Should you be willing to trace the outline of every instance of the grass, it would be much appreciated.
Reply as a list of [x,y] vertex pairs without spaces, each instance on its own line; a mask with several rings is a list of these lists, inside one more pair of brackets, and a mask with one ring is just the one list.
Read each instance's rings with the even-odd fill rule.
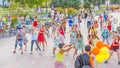
[[94,13],[98,14],[104,12],[106,10],[103,8],[101,8],[97,10],[93,10]]

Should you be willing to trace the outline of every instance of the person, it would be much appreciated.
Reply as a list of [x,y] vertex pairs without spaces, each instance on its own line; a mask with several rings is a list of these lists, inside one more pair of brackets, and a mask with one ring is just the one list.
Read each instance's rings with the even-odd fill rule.
[[73,21],[71,13],[68,20],[69,26],[70,28],[73,24]]
[[57,30],[57,34],[54,38],[54,42],[53,53],[53,57],[55,57],[55,52],[57,48],[61,42],[61,37],[59,32]]
[[84,52],[84,48],[83,37],[80,31],[81,30],[78,30],[77,35],[77,45],[75,47],[75,51],[73,57],[73,58],[77,55],[77,51],[80,50],[82,50],[82,54]]
[[102,30],[103,21],[103,17],[101,13],[99,17],[98,16],[98,21],[100,24],[100,30]]
[[95,46],[97,42],[99,39],[99,38],[95,32],[92,32],[90,39],[91,41],[92,47],[97,47]]
[[1,33],[3,37],[4,35],[4,24],[5,26],[4,21],[3,23],[1,16],[0,18],[0,35]]
[[77,29],[78,25],[78,19],[76,15],[75,16],[73,20],[73,24]]
[[23,25],[22,24],[22,20],[20,18],[17,23],[16,30],[17,32],[21,30]]
[[33,25],[33,27],[36,28],[38,26],[37,17],[36,15],[34,18]]
[[113,54],[113,52],[117,52],[118,58],[118,63],[120,66],[120,58],[119,47],[120,43],[119,45],[120,39],[120,38],[117,32],[115,30],[113,40],[112,44],[110,48],[110,55],[109,59],[108,59],[103,63],[108,63],[108,61],[111,57]]
[[8,28],[10,32],[11,24],[11,19],[10,15],[8,15],[7,22]]
[[109,43],[109,39],[108,41],[109,37],[109,32],[106,25],[105,27],[104,25],[102,32],[101,37],[102,35],[102,40],[104,43],[106,40],[108,45]]
[[23,54],[23,35],[21,31],[19,30],[17,34],[16,34],[15,47],[13,53],[13,54],[16,53],[16,49],[18,44],[20,45],[21,54]]
[[38,10],[38,14],[41,14],[41,10],[40,6],[36,9]]
[[31,34],[31,50],[30,54],[32,54],[34,42],[35,42],[38,49],[39,49],[39,53],[41,54],[41,50],[39,44],[38,46],[37,34],[36,30],[33,28],[32,27]]
[[86,10],[84,14],[85,22],[86,24],[86,18],[87,20],[88,14]]
[[[77,44],[77,30],[74,28],[73,28],[71,33],[70,36],[70,46],[74,46],[74,50],[75,48],[75,47]],[[67,54],[67,56],[69,52],[68,50]],[[73,58],[74,58],[74,57],[73,56]]]
[[62,35],[64,38],[65,36],[65,34],[64,29],[62,25],[60,25],[58,29],[58,30],[61,36]]
[[88,29],[91,25],[91,18],[89,14],[87,18],[86,17],[87,23],[87,27]]
[[80,28],[81,18],[81,14],[79,14],[78,17],[78,25]]
[[56,30],[56,26],[55,22],[53,22],[52,27],[52,34],[55,35]]
[[25,23],[26,26],[30,25],[30,21],[29,16],[26,16]]
[[116,30],[115,29],[115,26],[113,16],[111,14],[110,20],[112,27],[112,31]]
[[25,50],[23,51],[27,51],[27,46],[28,40],[26,36],[26,29],[24,25],[22,28],[23,38],[23,42],[25,46]]
[[81,54],[78,56],[77,57],[74,64],[74,68],[94,68],[94,64],[93,59],[91,55],[91,49],[90,45],[86,45],[85,48],[85,53]]
[[65,33],[66,31],[66,19],[64,17],[62,20],[61,27],[62,25]]
[[107,28],[109,31],[109,36],[111,34],[112,28],[112,24],[110,20],[108,20],[108,23]]
[[41,44],[42,42],[43,50],[44,52],[45,50],[44,43],[45,39],[44,34],[45,30],[44,29],[44,25],[41,25],[39,30],[38,39],[38,43]]
[[94,28],[98,28],[98,23],[96,19],[93,24],[94,26]]
[[57,54],[55,58],[55,62],[54,67],[57,68],[66,68],[65,64],[63,63],[64,59],[64,53],[68,51],[72,48],[74,47],[69,47],[68,45],[60,44],[59,45],[59,49]]
[[103,13],[103,17],[104,21],[107,21],[107,15],[104,11]]

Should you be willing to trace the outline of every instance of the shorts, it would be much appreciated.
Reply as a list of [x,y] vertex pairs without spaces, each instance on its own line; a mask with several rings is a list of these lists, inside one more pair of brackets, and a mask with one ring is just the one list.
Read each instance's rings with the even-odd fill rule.
[[19,40],[15,41],[15,49],[19,43],[20,47],[22,47],[22,39],[17,39]]
[[59,61],[55,61],[54,67],[57,68],[65,68],[65,67],[64,63]]
[[91,21],[87,21],[87,27],[88,29],[91,24]]
[[28,41],[27,37],[24,37],[24,39],[23,43],[26,44]]

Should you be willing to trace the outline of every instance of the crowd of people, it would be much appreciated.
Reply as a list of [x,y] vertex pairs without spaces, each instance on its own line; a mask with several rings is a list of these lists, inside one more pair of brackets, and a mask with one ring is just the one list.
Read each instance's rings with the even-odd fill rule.
[[[26,16],[25,20],[19,18],[19,21],[17,22],[16,31],[15,47],[13,53],[16,53],[17,45],[21,46],[20,47],[19,50],[21,50],[21,54],[23,54],[24,51],[28,51],[27,50],[28,41],[31,41],[31,45],[30,54],[32,54],[34,49],[33,50],[34,43],[35,41],[37,48],[35,48],[35,50],[39,50],[39,54],[40,54],[47,49],[44,47],[47,46],[47,38],[51,37],[50,36],[54,39],[49,41],[54,41],[54,43],[52,53],[54,54],[51,56],[55,58],[55,68],[64,68],[66,67],[64,63],[63,64],[64,58],[64,54],[67,54],[68,55],[71,49],[74,49],[73,59],[75,59],[76,57],[75,64],[75,68],[86,68],[84,67],[91,68],[95,68],[94,66],[93,57],[94,57],[91,52],[92,48],[96,46],[96,42],[100,40],[107,43],[110,47],[110,57],[112,56],[113,52],[117,52],[118,56],[118,63],[120,66],[120,59],[119,46],[120,38],[118,33],[115,29],[114,20],[113,21],[113,16],[108,13],[104,12],[103,13],[99,15],[98,19],[95,19],[95,15],[93,13],[86,10],[82,10],[78,13],[80,14],[70,14],[68,15],[64,13],[62,13],[54,9],[55,10],[51,10],[51,12],[48,16],[53,20],[49,23],[41,23],[39,27],[38,23],[39,25],[37,18],[39,17],[35,16],[34,16],[32,21],[31,22],[29,16]],[[84,42],[84,38],[81,32],[82,29],[79,28],[83,25],[80,24],[83,23],[87,26],[88,32],[87,36],[88,40],[88,44]],[[4,33],[3,32],[4,28],[4,24],[6,24],[6,22],[0,18],[0,32]],[[26,27],[31,26],[29,32],[31,36],[31,40],[28,40],[26,28]],[[66,44],[65,42],[65,38],[66,38],[65,34],[69,35],[70,37],[69,42],[70,40],[69,44]],[[7,23],[8,21],[8,26],[10,26],[11,20],[11,19],[8,15]],[[67,25],[68,23],[69,28],[69,32],[66,31]],[[98,34],[98,30],[99,31],[101,32],[101,36],[99,38]],[[50,32],[50,28],[52,31],[52,37],[50,33]],[[78,54],[78,50],[79,52],[81,49],[81,54]],[[109,59],[104,62],[107,64]],[[23,49],[23,45],[25,45],[25,49]],[[111,41],[111,36],[112,38],[112,44]],[[100,30],[98,29],[99,27],[100,29]],[[25,22],[24,24],[22,23]],[[87,44],[89,45],[84,45]],[[56,52],[57,49],[57,54]],[[82,58],[83,60],[80,59]],[[42,45],[42,49],[41,47]]]

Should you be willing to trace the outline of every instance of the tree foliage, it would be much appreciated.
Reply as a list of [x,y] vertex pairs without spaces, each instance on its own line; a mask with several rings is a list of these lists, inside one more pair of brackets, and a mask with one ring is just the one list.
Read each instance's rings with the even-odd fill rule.
[[90,2],[88,0],[84,0],[84,4],[83,7],[86,8],[90,8]]
[[81,0],[66,0],[68,1],[64,0],[52,0],[50,6],[54,7],[58,7],[69,8],[70,7],[75,8],[79,8],[81,4]]
[[10,1],[19,2],[21,6],[25,6],[27,4],[30,8],[34,6],[34,5],[39,6],[43,4],[44,3],[46,3],[46,1],[49,2],[52,0],[12,0]]

